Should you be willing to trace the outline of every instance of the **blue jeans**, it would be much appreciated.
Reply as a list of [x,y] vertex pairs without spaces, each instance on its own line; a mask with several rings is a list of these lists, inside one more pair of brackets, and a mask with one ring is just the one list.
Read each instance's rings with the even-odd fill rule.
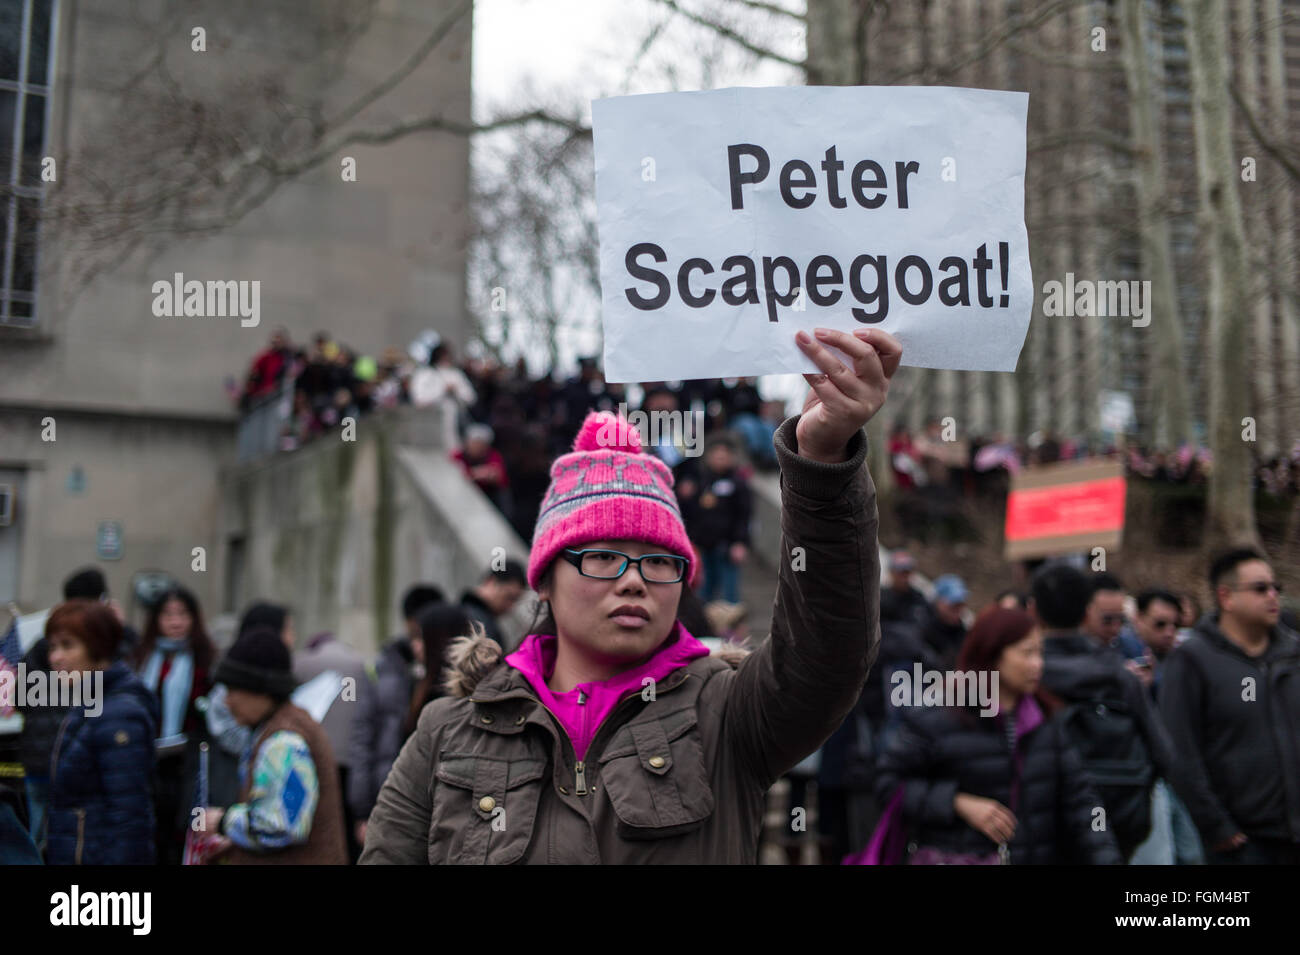
[[1204,856],[1198,834],[1188,812],[1176,795],[1164,780],[1158,780],[1152,790],[1151,805],[1152,824],[1149,836],[1134,852],[1128,863],[1135,865],[1203,864]]
[[0,865],[6,866],[15,865],[41,865],[41,857],[27,832],[23,830],[11,804],[5,802],[0,804]]
[[704,551],[702,555],[704,576],[700,596],[704,603],[717,599],[717,591],[722,590],[722,599],[732,603],[739,603],[739,566],[732,562],[728,553],[730,544],[718,544]]
[[1202,843],[1197,829],[1188,810],[1173,790],[1168,789],[1172,836],[1174,848],[1174,860],[1176,864],[1185,865],[1193,864],[1198,865],[1205,863],[1205,855]]
[[49,782],[48,778],[41,777],[25,776],[24,785],[28,810],[29,822],[29,833],[32,840],[39,847],[43,847],[45,822],[48,805],[48,792]]

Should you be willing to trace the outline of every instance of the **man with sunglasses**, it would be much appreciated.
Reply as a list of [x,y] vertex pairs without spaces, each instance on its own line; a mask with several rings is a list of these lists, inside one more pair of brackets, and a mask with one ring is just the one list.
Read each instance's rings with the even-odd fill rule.
[[1107,572],[1096,572],[1090,578],[1091,594],[1081,629],[1100,646],[1119,649],[1117,642],[1126,622],[1124,607],[1126,594],[1122,584],[1116,576]]
[[1129,658],[1151,675],[1149,680],[1143,681],[1150,685],[1153,697],[1158,697],[1164,662],[1177,644],[1178,622],[1180,611],[1178,597],[1168,591],[1158,588],[1149,588],[1139,593],[1135,599],[1136,613],[1131,627],[1126,626],[1120,634],[1119,643]]
[[1238,548],[1220,556],[1212,564],[1209,577],[1217,609],[1201,618],[1190,638],[1170,655],[1163,674],[1159,705],[1177,753],[1181,783],[1179,789],[1209,851],[1207,860],[1213,864],[1295,864],[1300,862],[1300,670],[1300,636],[1279,622],[1280,591],[1272,568],[1260,552]]

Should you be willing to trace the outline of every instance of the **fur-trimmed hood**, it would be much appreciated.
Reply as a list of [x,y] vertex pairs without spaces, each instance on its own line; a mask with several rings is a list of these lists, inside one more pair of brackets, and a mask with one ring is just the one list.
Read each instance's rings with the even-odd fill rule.
[[[505,653],[499,643],[486,635],[481,626],[471,622],[471,635],[457,638],[451,642],[446,653],[447,667],[443,682],[443,690],[452,698],[468,698],[482,679],[504,662]],[[723,661],[734,669],[753,650],[748,644],[723,643],[711,650],[709,656]]]

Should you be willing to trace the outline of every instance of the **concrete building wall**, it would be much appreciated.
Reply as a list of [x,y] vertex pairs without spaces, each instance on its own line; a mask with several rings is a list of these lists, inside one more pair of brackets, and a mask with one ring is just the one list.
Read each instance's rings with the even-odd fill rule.
[[[217,463],[232,452],[232,435],[228,428],[208,422],[75,412],[43,413],[38,410],[8,410],[0,418],[0,469],[25,476],[15,504],[15,524],[0,530],[0,536],[15,542],[20,556],[15,599],[24,611],[47,607],[61,599],[61,582],[73,570],[91,563],[103,568],[112,593],[128,607],[131,575],[141,570],[166,570],[198,594],[205,607],[212,608],[221,586],[219,566],[213,561],[219,497]],[[121,558],[108,560],[97,557],[97,536],[102,521],[121,525]],[[207,570],[194,573],[194,547],[203,547]]]
[[526,560],[527,548],[483,494],[463,476],[444,449],[412,447],[404,442],[420,429],[409,427],[413,420],[432,413],[405,409],[365,419],[354,442],[325,437],[297,452],[226,472],[222,481],[221,560],[229,575],[230,610],[238,610],[260,597],[291,603],[299,636],[330,629],[345,642],[368,654],[401,627],[400,595],[415,582],[434,582],[452,599],[479,581],[495,557]]
[[[161,568],[194,585],[206,608],[230,597],[218,570],[189,580],[190,547],[217,537],[218,474],[232,458],[236,416],[223,384],[228,375],[240,381],[275,325],[286,325],[296,343],[323,329],[363,354],[405,344],[429,327],[460,344],[467,334],[465,260],[469,231],[468,138],[449,132],[425,130],[382,144],[349,146],[284,183],[245,217],[220,230],[172,235],[163,220],[145,224],[162,241],[142,248],[83,287],[72,282],[78,255],[52,234],[41,241],[36,322],[30,329],[0,326],[0,467],[22,472],[24,485],[17,599],[23,607],[48,604],[66,572],[94,558],[96,521],[115,518],[125,525],[124,559],[105,566],[114,588],[124,588],[131,570]],[[75,187],[78,168],[125,192],[132,175],[120,157],[131,153],[123,137],[139,133],[138,116],[166,100],[166,83],[143,68],[159,47],[187,97],[216,90],[198,133],[236,136],[243,118],[272,116],[282,105],[239,83],[283,73],[290,91],[319,93],[324,117],[332,117],[390,75],[459,4],[456,0],[389,0],[345,3],[340,0],[199,0],[183,10],[159,1],[124,5],[114,0],[61,0],[48,153],[69,161],[46,193]],[[471,17],[467,11],[420,66],[338,131],[381,129],[403,119],[433,115],[464,123],[470,120]],[[260,324],[245,328],[238,317],[168,318],[153,315],[154,283],[180,273],[187,279],[260,281]],[[338,20],[359,28],[327,56],[312,48],[316,38],[336,29]],[[78,464],[88,478],[83,494],[66,493],[67,471]],[[57,421],[58,443],[41,442],[39,423],[49,415]],[[207,29],[207,51],[190,51],[192,25]],[[342,180],[342,157],[356,160],[356,182]]]

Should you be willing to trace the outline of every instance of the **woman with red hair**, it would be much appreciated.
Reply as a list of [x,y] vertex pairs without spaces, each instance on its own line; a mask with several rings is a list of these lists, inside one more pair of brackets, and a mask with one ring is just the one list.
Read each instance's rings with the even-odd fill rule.
[[52,610],[45,624],[51,668],[68,680],[80,680],[86,688],[79,706],[73,706],[61,726],[52,755],[46,862],[52,865],[150,864],[154,862],[154,814],[151,784],[158,719],[158,702],[124,662],[115,660],[124,629],[111,609],[98,601],[79,599],[62,603]]
[[877,794],[899,814],[908,834],[910,864],[1037,864],[1060,863],[1120,864],[1121,860],[1113,837],[1105,828],[1100,802],[1058,720],[1050,718],[1060,704],[1039,689],[1043,667],[1041,630],[1025,611],[995,607],[980,615],[963,643],[957,663],[958,671],[984,673],[996,696],[989,716],[974,699],[964,706],[921,707],[905,710],[900,728],[878,760]]

